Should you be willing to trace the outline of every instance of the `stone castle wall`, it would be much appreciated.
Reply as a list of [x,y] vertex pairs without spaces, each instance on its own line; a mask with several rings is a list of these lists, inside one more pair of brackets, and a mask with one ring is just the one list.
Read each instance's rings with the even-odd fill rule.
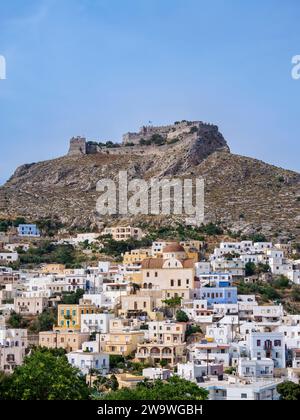
[[207,129],[211,130],[214,126],[217,130],[219,128],[211,124],[205,123],[201,121],[184,121],[165,126],[142,126],[139,132],[130,132],[123,135],[123,144],[134,143],[132,144],[138,145],[141,139],[150,140],[153,135],[156,134],[160,135],[168,140],[171,140],[179,136],[188,134],[192,127],[196,127],[200,131]]
[[83,137],[72,137],[70,141],[70,145],[68,155],[72,156],[75,155],[83,155],[87,153],[86,146],[86,139]]
[[[138,133],[127,133],[123,135],[123,141],[120,147],[109,147],[101,146],[95,142],[87,142],[84,137],[73,137],[70,141],[70,146],[68,155],[73,156],[80,155],[101,153],[119,155],[129,154],[146,155],[152,155],[158,153],[158,147],[154,145],[140,145],[140,139],[149,140],[154,134],[158,134],[165,138],[167,142],[177,141],[190,140],[194,140],[198,137],[204,135],[208,132],[218,132],[218,128],[217,126],[199,121],[183,121],[172,125],[162,126],[143,126]],[[159,147],[160,151],[168,147],[168,143]],[[198,129],[194,132],[190,132],[193,127]],[[133,145],[129,146],[132,142]]]

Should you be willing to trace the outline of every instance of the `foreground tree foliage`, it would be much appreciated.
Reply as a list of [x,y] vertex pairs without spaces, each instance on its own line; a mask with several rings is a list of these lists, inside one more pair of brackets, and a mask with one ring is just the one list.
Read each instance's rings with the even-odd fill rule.
[[61,355],[56,355],[52,352],[44,349],[36,349],[31,355],[26,357],[22,366],[16,368],[13,374],[0,380],[0,399],[5,400],[85,400],[89,398],[89,389],[84,378],[80,374],[79,370],[71,366],[68,362],[66,357]]
[[300,384],[296,384],[293,382],[289,381],[285,381],[277,386],[277,390],[280,395],[281,400],[300,400]]
[[100,398],[104,400],[206,400],[209,392],[202,388],[199,388],[197,384],[191,382],[176,376],[175,376],[166,381],[158,380],[151,382],[146,380],[138,384],[135,389],[125,388],[107,393]]

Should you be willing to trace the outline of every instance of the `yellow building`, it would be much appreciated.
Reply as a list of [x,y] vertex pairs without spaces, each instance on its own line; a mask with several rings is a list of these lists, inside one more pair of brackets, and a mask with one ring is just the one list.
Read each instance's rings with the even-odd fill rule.
[[134,331],[113,332],[106,334],[107,338],[106,336],[104,347],[102,346],[103,351],[110,354],[117,355],[127,356],[135,352],[137,348],[138,344],[144,340],[144,331],[138,331],[132,330]]
[[124,388],[135,388],[137,384],[144,381],[145,377],[143,376],[139,376],[127,373],[123,373],[121,374],[117,374],[115,375],[118,381],[120,390],[121,389]]
[[123,264],[128,265],[136,264],[140,264],[145,258],[149,258],[151,255],[151,249],[134,249],[136,250],[132,250],[129,252],[125,252],[125,254],[123,256]]
[[89,339],[89,333],[85,333],[78,331],[66,331],[60,330],[62,331],[45,331],[39,333],[39,346],[43,347],[52,348],[64,348],[67,352],[80,350],[82,346],[83,342],[88,341]]
[[163,299],[176,297],[180,297],[184,299],[189,299],[191,289],[194,289],[195,274],[194,261],[191,259],[185,259],[181,260],[176,258],[165,259],[161,258],[152,258],[146,259],[142,262],[142,289],[159,290],[163,291]]
[[44,274],[56,274],[56,273],[60,274],[64,273],[65,267],[65,265],[63,264],[46,264],[42,266],[41,272]]
[[187,254],[187,258],[193,260],[195,264],[196,263],[199,262],[200,258],[200,256],[199,252],[191,250],[189,250],[185,253]]
[[143,315],[147,316],[152,320],[157,319],[158,314],[164,315],[161,313],[153,311],[157,308],[162,306],[162,292],[158,290],[141,290],[133,294],[125,296],[121,296],[121,308],[119,311],[119,316],[124,316],[128,318],[143,316]]
[[191,240],[187,241],[181,241],[180,244],[187,252],[190,249],[195,249],[196,251],[200,251],[204,248],[205,242],[197,240]]
[[144,339],[144,332],[138,329],[132,329],[139,327],[134,325],[135,320],[117,319],[110,319],[110,329],[108,334],[100,334],[100,350],[106,353],[117,355],[121,355],[126,356],[131,354],[135,352],[137,348],[138,343],[141,343]]
[[168,364],[173,365],[177,363],[186,361],[186,345],[185,341],[186,323],[173,322],[167,321],[148,322],[148,340],[144,340],[144,342],[138,344],[135,358],[141,361],[153,361],[154,363],[158,363],[164,359]]
[[81,315],[88,314],[93,314],[97,312],[97,307],[93,304],[85,303],[83,304],[62,304],[58,305],[58,318],[57,327],[54,329],[65,330],[71,329],[74,330],[80,330],[81,326]]
[[136,240],[141,240],[143,236],[143,231],[139,228],[128,226],[117,226],[115,227],[106,227],[101,234],[101,236],[106,235],[111,235],[113,239],[117,241],[121,241],[128,240],[132,238]]
[[188,258],[193,259],[195,263],[196,262],[200,261],[201,252],[204,248],[204,242],[196,240],[192,240],[188,241],[184,241],[180,242],[180,244],[184,249],[186,253]]
[[141,285],[142,281],[142,274],[140,270],[139,271],[133,272],[128,272],[124,273],[124,280],[129,282],[130,283],[134,283],[140,285]]

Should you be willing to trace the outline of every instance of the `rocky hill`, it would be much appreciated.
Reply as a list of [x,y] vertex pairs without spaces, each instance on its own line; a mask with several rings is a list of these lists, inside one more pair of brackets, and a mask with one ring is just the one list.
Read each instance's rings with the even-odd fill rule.
[[[73,153],[57,159],[22,166],[16,170],[14,174],[0,190],[0,217],[23,216],[30,220],[52,217],[57,217],[68,226],[93,227],[103,223],[117,223],[117,215],[110,219],[98,217],[96,210],[96,201],[99,195],[96,190],[97,180],[104,178],[117,179],[119,171],[127,170],[129,178],[144,178],[170,176],[182,177],[203,176],[205,181],[205,221],[220,222],[228,228],[246,233],[259,231],[270,237],[300,238],[300,174],[273,166],[257,160],[232,154],[224,138],[214,125],[209,130],[200,131],[191,128],[175,141],[160,145],[132,145],[100,150],[95,153]],[[178,216],[137,216],[123,220],[127,222],[168,223],[181,218]]]

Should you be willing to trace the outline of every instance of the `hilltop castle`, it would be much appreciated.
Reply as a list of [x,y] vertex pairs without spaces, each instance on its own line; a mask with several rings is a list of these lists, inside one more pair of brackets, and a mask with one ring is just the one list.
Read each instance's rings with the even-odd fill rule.
[[151,154],[157,152],[158,146],[164,148],[175,143],[186,140],[191,141],[201,137],[206,138],[209,133],[217,135],[219,128],[215,125],[198,121],[188,121],[184,120],[171,125],[161,126],[142,126],[138,132],[129,132],[123,135],[122,143],[114,143],[110,141],[106,142],[96,142],[86,141],[85,137],[71,137],[68,155],[73,156],[99,153],[120,154],[134,153],[139,154]]

